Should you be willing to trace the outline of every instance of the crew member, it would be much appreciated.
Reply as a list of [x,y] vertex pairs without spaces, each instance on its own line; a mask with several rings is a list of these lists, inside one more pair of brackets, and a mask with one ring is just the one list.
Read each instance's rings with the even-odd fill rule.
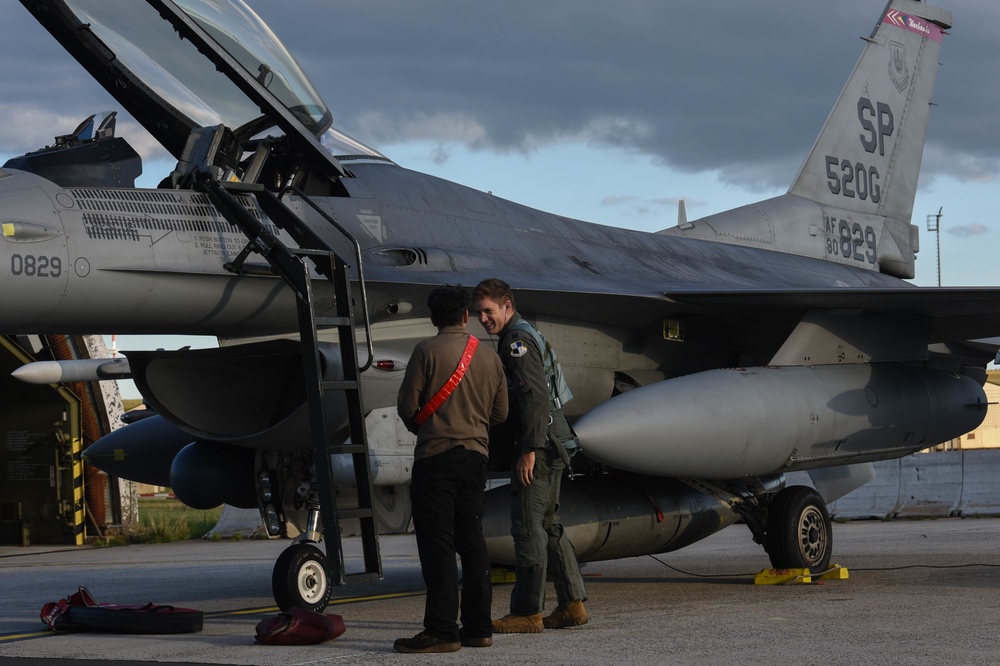
[[[491,605],[492,597],[490,568],[482,526],[488,455],[488,429],[507,417],[508,397],[503,370],[498,355],[467,332],[469,296],[466,291],[453,287],[433,289],[428,299],[432,322],[438,329],[438,335],[417,344],[407,365],[398,396],[397,411],[406,427],[417,435],[410,491],[418,554],[427,591],[422,632],[413,637],[396,639],[393,649],[406,653],[454,652],[462,647],[489,647],[492,643]],[[463,573],[460,608],[456,554],[461,558]],[[460,610],[461,628],[457,625]]]
[[[487,279],[479,284],[473,293],[473,309],[479,313],[479,320],[487,333],[499,337],[498,350],[511,394],[510,402],[519,419],[516,436],[512,474],[511,531],[515,548],[516,581],[511,595],[509,615],[492,622],[495,633],[537,633],[546,628],[561,628],[585,624],[589,618],[583,604],[587,596],[574,549],[557,518],[561,479],[577,442],[561,408],[572,397],[555,354],[545,339],[516,312],[510,285],[498,279]],[[553,580],[559,606],[549,615],[542,619],[547,568]]]

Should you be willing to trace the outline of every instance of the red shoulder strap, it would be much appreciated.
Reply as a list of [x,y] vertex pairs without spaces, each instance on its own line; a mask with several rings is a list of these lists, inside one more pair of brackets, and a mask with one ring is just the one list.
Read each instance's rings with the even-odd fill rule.
[[462,356],[456,369],[449,379],[437,392],[419,411],[414,418],[418,425],[422,425],[431,415],[452,393],[462,380],[479,342],[475,336],[470,335]]

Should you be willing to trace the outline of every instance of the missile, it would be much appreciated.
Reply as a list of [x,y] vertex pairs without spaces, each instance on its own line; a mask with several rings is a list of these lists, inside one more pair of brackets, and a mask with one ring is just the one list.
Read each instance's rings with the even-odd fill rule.
[[716,369],[650,384],[612,398],[590,410],[573,424],[583,450],[589,457],[618,469],[659,476],[725,479],[895,458],[944,442],[975,429],[985,417],[987,401],[982,386],[968,377],[925,368],[886,363],[804,367],[800,366]]
[[154,415],[113,431],[93,443],[84,450],[83,457],[89,463],[110,475],[138,482],[162,486],[171,486],[170,469],[176,455],[185,447],[193,441],[192,437],[158,415]]
[[[245,505],[252,496],[253,472],[253,449],[207,440],[198,440],[158,414],[151,413],[146,417],[114,431],[88,446],[83,455],[89,463],[113,476],[154,485],[171,486],[180,499],[191,506],[211,507],[223,502],[239,506]],[[385,426],[374,422],[388,410],[376,410],[365,420],[372,435],[369,440],[369,460],[372,486],[395,486],[408,483],[413,463],[413,436],[398,442],[394,433],[392,438],[380,437]],[[332,459],[337,492],[354,486],[355,475],[352,456],[348,454],[333,454]],[[218,496],[198,489],[214,487],[231,494],[217,501],[204,498]],[[188,448],[193,442],[199,446]],[[185,498],[197,499],[192,503]]]
[[39,361],[26,364],[13,371],[11,375],[21,381],[32,384],[51,384],[105,380],[129,379],[131,375],[128,359],[123,358],[87,359],[51,361]]
[[84,449],[84,460],[110,475],[154,485],[171,487],[179,500],[196,509],[207,509],[226,503],[242,508],[256,507],[254,483],[254,450],[214,442],[192,441],[192,437],[159,415],[154,415],[113,431]]

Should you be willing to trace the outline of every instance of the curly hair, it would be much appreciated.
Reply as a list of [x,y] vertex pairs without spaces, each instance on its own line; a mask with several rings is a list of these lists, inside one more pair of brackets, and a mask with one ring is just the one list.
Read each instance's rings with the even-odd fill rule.
[[469,303],[469,295],[465,290],[459,287],[445,285],[434,289],[428,296],[427,304],[430,310],[432,323],[437,327],[452,326],[461,324]]

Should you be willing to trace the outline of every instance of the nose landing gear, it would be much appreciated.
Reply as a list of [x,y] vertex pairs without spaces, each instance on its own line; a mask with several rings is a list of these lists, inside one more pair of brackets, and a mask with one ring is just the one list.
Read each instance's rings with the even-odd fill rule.
[[327,574],[327,566],[326,555],[313,544],[303,542],[291,546],[282,552],[275,564],[272,575],[272,590],[277,604],[282,611],[294,607],[320,612],[327,607],[331,593],[331,583]]

